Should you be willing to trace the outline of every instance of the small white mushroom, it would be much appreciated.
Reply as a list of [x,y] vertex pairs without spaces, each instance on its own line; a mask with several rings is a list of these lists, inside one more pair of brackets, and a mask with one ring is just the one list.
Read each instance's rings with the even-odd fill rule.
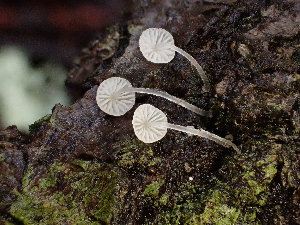
[[165,92],[147,88],[134,88],[129,81],[123,78],[117,77],[112,77],[103,81],[100,85],[97,91],[96,99],[97,103],[101,110],[110,115],[119,116],[123,115],[132,108],[135,102],[135,92],[140,93],[150,94],[164,98],[203,116],[207,116],[211,117],[211,112],[203,110],[187,102],[169,94]]
[[140,140],[146,143],[152,143],[157,141],[161,139],[166,135],[167,131],[167,124],[168,124],[166,115],[160,110],[149,104],[144,104],[140,106],[135,110],[132,122],[134,130],[135,133],[139,140]]
[[149,104],[143,104],[135,110],[132,122],[134,131],[138,139],[146,143],[152,143],[157,141],[163,138],[167,134],[167,129],[171,129],[202,137],[206,138],[215,142],[225,147],[232,147],[237,153],[241,153],[237,146],[230,141],[202,129],[197,129],[168,123],[166,115],[159,109]]
[[175,45],[173,36],[167,31],[161,28],[149,28],[142,32],[139,41],[139,46],[142,53],[145,58],[149,61],[155,63],[167,63],[171,61],[175,56],[175,52],[177,52],[189,60],[193,66],[195,66],[204,84],[203,91],[207,92],[210,88],[209,80],[203,69],[195,59],[189,54]]
[[96,98],[97,103],[101,110],[110,115],[116,116],[120,116],[125,114],[127,112],[134,106],[135,102],[135,93],[133,92],[127,92],[121,91],[125,88],[132,88],[132,87],[131,83],[127,80],[119,77],[112,77],[102,82],[98,88]]

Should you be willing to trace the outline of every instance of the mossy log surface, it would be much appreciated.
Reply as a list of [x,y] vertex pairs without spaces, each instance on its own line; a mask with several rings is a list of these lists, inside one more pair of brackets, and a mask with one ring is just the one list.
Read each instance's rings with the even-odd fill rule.
[[[300,75],[300,2],[296,0],[218,0],[188,1],[145,0],[132,2],[131,13],[126,14],[123,21],[110,27],[85,49],[69,74],[67,82],[85,93],[71,106],[56,105],[51,115],[46,116],[31,126],[29,135],[22,134],[13,126],[0,131],[0,224],[97,224],[134,225],[151,224],[155,225],[238,224],[284,224],[289,225],[300,224],[300,145],[299,141],[300,123],[299,105]],[[104,114],[96,105],[95,96],[99,83],[112,76],[120,76],[126,78],[135,86],[161,89],[200,107],[213,110],[213,118],[200,117],[170,102],[151,96],[138,94],[135,107],[145,103],[152,104],[166,113],[170,122],[187,126],[201,127],[221,136],[231,138],[243,152],[239,156],[231,149],[227,149],[208,140],[170,130],[165,138],[155,144],[143,144],[135,137],[131,123],[134,109],[119,118]],[[186,59],[178,55],[168,64],[154,64],[146,61],[138,50],[138,38],[144,28],[162,27],[173,33],[176,44],[197,59],[209,76],[213,89],[208,93],[201,93],[202,81],[195,70]]]

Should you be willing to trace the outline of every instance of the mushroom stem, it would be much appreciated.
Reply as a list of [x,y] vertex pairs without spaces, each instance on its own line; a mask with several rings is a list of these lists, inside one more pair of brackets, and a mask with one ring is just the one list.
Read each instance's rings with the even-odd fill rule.
[[200,76],[203,81],[203,90],[204,92],[208,92],[210,89],[210,85],[209,80],[206,74],[203,69],[196,60],[196,59],[189,54],[183,50],[174,45],[173,47],[172,45],[173,50],[174,50],[180,54],[185,57],[190,61],[193,66],[195,66]]
[[231,147],[239,154],[241,153],[237,146],[235,144],[228,140],[220,137],[216,135],[202,129],[197,129],[190,127],[188,127],[166,123],[166,125],[165,125],[167,128],[183,132],[190,134],[195,135],[206,138],[219,144],[223,146],[228,148]]
[[132,92],[149,94],[164,98],[177,104],[188,109],[189,110],[195,113],[203,116],[212,117],[212,115],[211,111],[206,111],[195,106],[183,100],[169,94],[165,92],[147,88],[141,88],[128,87],[124,88],[120,91],[127,92]]

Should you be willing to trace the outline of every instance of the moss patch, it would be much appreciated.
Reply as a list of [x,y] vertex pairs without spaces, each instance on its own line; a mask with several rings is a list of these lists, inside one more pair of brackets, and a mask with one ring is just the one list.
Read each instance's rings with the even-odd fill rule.
[[160,162],[160,158],[159,157],[155,157],[151,146],[152,145],[146,144],[136,139],[129,140],[129,139],[125,141],[117,144],[117,147],[121,149],[118,154],[119,156],[118,166],[119,166],[125,169],[139,168],[143,168],[144,169],[148,167],[154,166]]
[[160,187],[164,184],[164,181],[155,181],[153,182],[146,187],[143,193],[143,195],[148,196],[158,196]]
[[0,156],[0,162],[5,160],[5,157],[3,153],[1,153]]
[[43,122],[47,122],[46,123],[50,122],[50,121],[52,114],[48,114],[39,119],[29,126],[29,132],[32,133],[36,131],[40,127]]
[[38,168],[29,167],[23,179],[23,189],[22,193],[18,193],[19,199],[11,207],[10,212],[12,215],[26,224],[62,224],[66,223],[77,224],[110,224],[113,216],[117,212],[115,194],[118,190],[117,184],[118,178],[120,174],[117,170],[109,166],[85,161],[76,160],[71,163],[64,163],[56,162],[47,168]]
[[[205,192],[199,192],[201,186],[189,182],[183,183],[176,192],[170,193],[170,189],[165,193],[162,192],[158,182],[154,182],[147,186],[144,192],[149,193],[156,197],[159,204],[153,203],[162,213],[158,214],[154,220],[148,224],[184,224],[192,225],[207,224],[220,225],[243,224],[262,224],[256,215],[267,205],[270,194],[270,186],[275,176],[278,172],[277,168],[278,164],[278,149],[271,147],[269,152],[259,157],[259,160],[253,160],[254,156],[248,157],[237,155],[232,159],[228,161],[227,169],[229,173],[236,173],[233,177],[228,177],[226,181],[222,181],[214,177],[211,183],[215,183],[212,188],[204,188]],[[164,206],[173,206],[164,210]]]

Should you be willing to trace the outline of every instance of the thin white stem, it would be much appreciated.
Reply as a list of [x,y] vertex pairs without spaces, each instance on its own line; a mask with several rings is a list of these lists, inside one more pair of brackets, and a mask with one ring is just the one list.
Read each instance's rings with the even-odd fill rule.
[[195,135],[206,138],[215,142],[225,147],[231,147],[239,154],[241,153],[237,146],[235,144],[228,140],[220,137],[216,135],[202,129],[196,129],[191,127],[187,127],[168,123],[166,125],[167,128],[183,132],[190,134]]
[[196,60],[196,59],[186,52],[185,51],[181,49],[176,46],[172,46],[173,49],[180,54],[185,57],[190,61],[193,66],[195,66],[200,76],[203,81],[204,86],[203,87],[203,91],[208,92],[210,89],[210,85],[209,80],[206,74],[203,69]]
[[160,91],[154,89],[144,88],[138,88],[130,87],[132,88],[127,88],[121,89],[121,91],[128,92],[133,92],[149,94],[164,98],[181,106],[184,107],[193,112],[203,116],[212,117],[212,115],[211,111],[206,111],[195,106],[183,100],[171,95],[166,92]]

